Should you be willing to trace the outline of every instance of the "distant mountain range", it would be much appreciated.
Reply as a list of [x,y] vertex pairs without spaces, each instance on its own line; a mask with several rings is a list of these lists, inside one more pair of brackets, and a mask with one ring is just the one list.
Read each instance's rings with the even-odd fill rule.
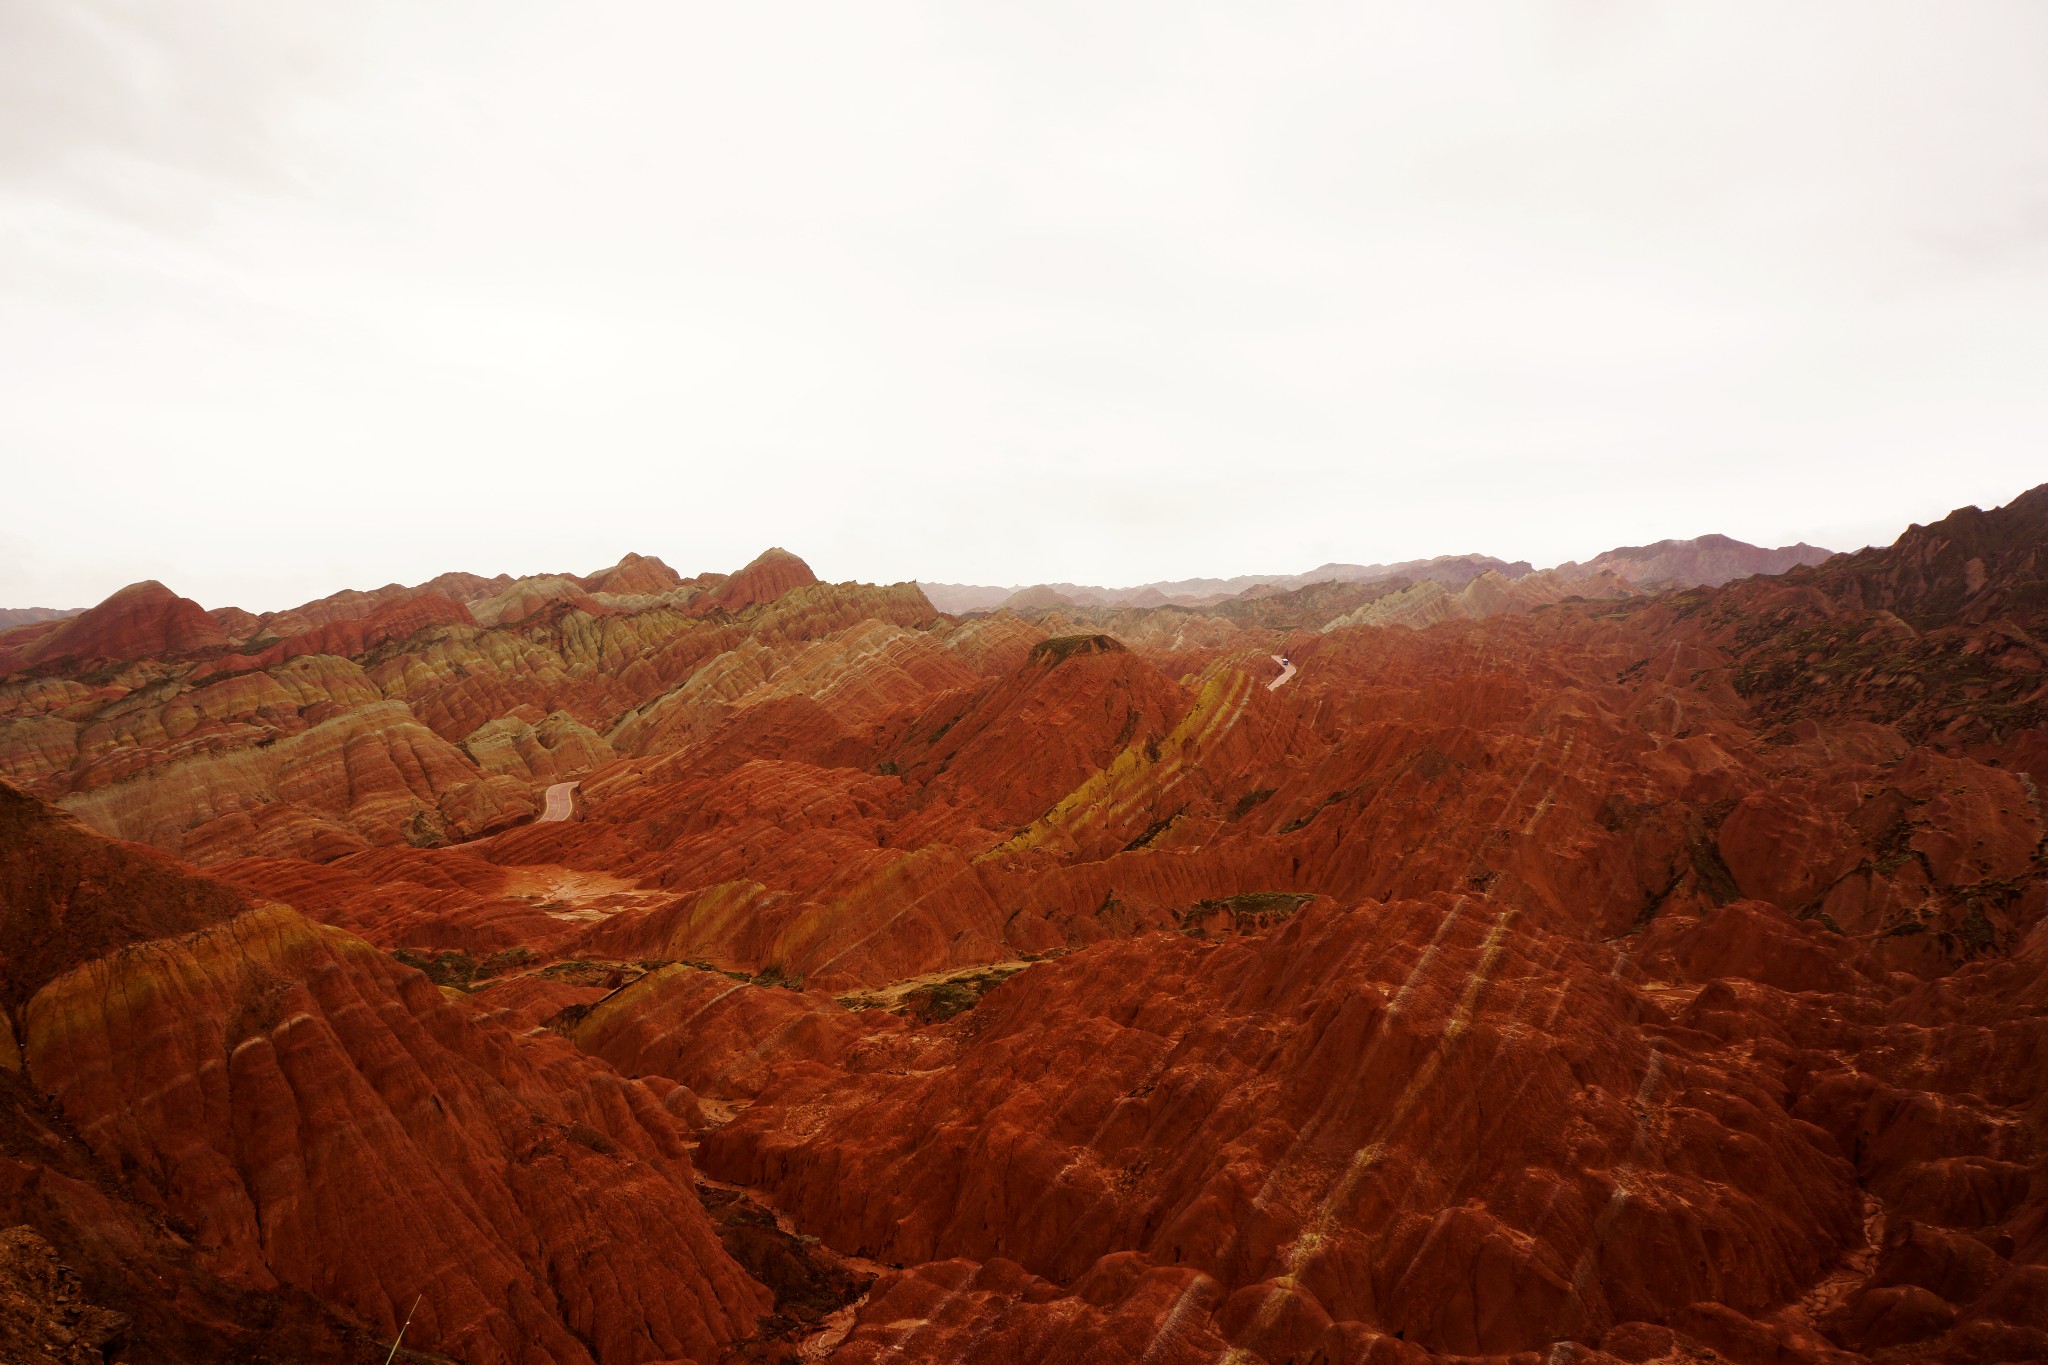
[[[936,608],[955,615],[1004,607],[1019,610],[1077,607],[1210,606],[1232,598],[1257,596],[1328,582],[1368,582],[1396,578],[1460,589],[1488,572],[1512,581],[1535,573],[1529,561],[1508,561],[1477,554],[1446,556],[1388,564],[1327,563],[1304,573],[1163,581],[1116,589],[1063,582],[1011,587],[922,582],[918,583]],[[1663,540],[1650,545],[1614,548],[1583,564],[1568,562],[1546,571],[1560,581],[1614,575],[1639,591],[1721,585],[1739,578],[1784,572],[1799,565],[1818,564],[1835,553],[1803,542],[1774,549],[1756,546],[1722,535],[1712,534],[1687,540]]]
[[1744,577],[1780,574],[1798,566],[1820,564],[1835,552],[1803,542],[1774,549],[1759,547],[1715,533],[1687,540],[1662,540],[1646,546],[1623,547],[1607,551],[1582,566],[1569,562],[1558,566],[1555,572],[1569,574],[1605,571],[1615,573],[1641,590],[1655,590],[1700,586],[1717,587]]
[[62,608],[30,607],[26,608],[0,608],[0,631],[16,626],[58,620],[83,613],[87,608]]
[[[935,608],[952,615],[1007,609],[1032,612],[1070,608],[1209,607],[1235,599],[1254,600],[1319,584],[1404,580],[1412,584],[1433,583],[1456,592],[1488,574],[1513,582],[1539,573],[1528,563],[1469,553],[1390,563],[1327,563],[1302,573],[1166,580],[1119,588],[1060,582],[1010,587],[921,581],[917,583]],[[1585,596],[1613,596],[1616,587],[1637,592],[1720,585],[1745,577],[1775,574],[1828,559],[1835,552],[1802,542],[1777,548],[1760,547],[1722,535],[1613,548],[1584,563],[1567,562],[1545,571],[1540,597],[1557,597],[1556,586],[1587,581]],[[664,564],[635,555],[610,572],[613,578],[567,579],[553,586],[619,594],[664,591],[676,576]],[[517,589],[508,574],[493,578],[450,573],[410,591],[392,585],[368,595],[383,598],[420,590],[436,591],[459,601],[481,600],[494,592],[531,595],[533,578]],[[0,608],[0,629],[58,621],[81,614],[86,608]],[[353,601],[362,594],[343,592],[328,606]],[[309,604],[297,613],[319,615],[319,604]]]

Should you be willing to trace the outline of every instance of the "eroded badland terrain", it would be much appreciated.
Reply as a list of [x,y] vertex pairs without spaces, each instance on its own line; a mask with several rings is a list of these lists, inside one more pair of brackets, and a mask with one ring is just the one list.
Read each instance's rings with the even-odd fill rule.
[[964,617],[941,613],[918,585],[823,584],[792,554],[689,579],[646,557],[580,578],[444,577],[262,615],[201,607],[154,582],[0,635],[0,1360],[380,1362],[409,1316],[399,1359],[521,1365],[688,1361],[1193,1362],[1992,1362],[2048,1358],[2048,488],[1987,513],[1967,508],[1882,548],[1713,586],[1660,588],[1645,549],[1592,565],[1261,585],[1194,604],[1040,591]]

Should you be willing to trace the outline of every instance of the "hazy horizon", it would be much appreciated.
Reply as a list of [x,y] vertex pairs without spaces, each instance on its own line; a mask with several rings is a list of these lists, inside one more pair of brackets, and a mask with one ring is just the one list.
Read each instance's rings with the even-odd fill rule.
[[[936,587],[963,588],[1005,588],[1017,591],[1040,586],[1074,586],[1113,591],[1123,591],[1155,586],[1197,582],[1226,582],[1262,578],[1276,579],[1302,576],[1327,567],[1351,567],[1400,564],[1437,559],[1479,558],[1492,557],[1513,565],[1518,560],[1476,549],[1410,557],[1406,560],[1368,559],[1332,560],[1316,565],[1262,569],[1230,574],[1190,574],[1175,578],[1155,578],[1123,583],[1087,583],[1054,575],[1008,583],[985,583],[943,579],[923,574],[895,580],[854,579],[867,582],[908,581]],[[349,591],[372,591],[396,584],[415,586],[441,574],[414,580],[389,579],[341,584],[313,596],[285,602],[207,602],[155,576],[119,584],[91,602],[75,602],[60,606],[50,603],[0,603],[0,609],[28,609],[83,610],[103,600],[112,593],[144,581],[155,580],[210,609],[229,606],[260,612],[277,611],[302,605],[334,593]],[[617,564],[628,554],[651,555],[686,577],[708,572],[729,573],[745,566],[744,562],[730,565],[687,564],[655,551],[629,550],[603,563],[584,566],[551,565],[518,573],[505,570],[465,566],[442,569],[440,573],[473,573],[489,579],[505,572],[515,579],[540,576],[571,575],[586,577]],[[1754,546],[1759,549],[1792,549],[1802,544],[1834,553],[1852,553],[1867,546],[1818,546],[1808,542],[1793,542],[1777,546]],[[1660,542],[1636,542],[1611,545],[1577,558],[1580,563],[1612,550],[1644,547]],[[777,545],[764,548],[760,555],[778,548],[811,562],[799,547]],[[1575,561],[1561,560],[1554,563],[1529,563],[1534,573]],[[1700,537],[1668,537],[1663,540],[1690,541]],[[828,581],[835,581],[832,574],[819,574]],[[1890,544],[1890,538],[1872,545]],[[1932,521],[1940,518],[1931,516],[1919,520]]]
[[1849,550],[2042,482],[2048,427],[2048,8],[2021,3],[1678,6],[1565,0],[1474,16],[1418,6],[793,6],[772,11],[645,5],[572,12],[525,3],[129,7],[109,0],[23,0],[0,15],[0,438],[12,513],[0,538],[0,605],[75,608],[148,577],[206,604],[264,609],[443,572],[588,572],[634,549],[696,573],[784,544],[829,579],[1112,586],[1478,553],[1545,566],[1619,546],[1710,534]]

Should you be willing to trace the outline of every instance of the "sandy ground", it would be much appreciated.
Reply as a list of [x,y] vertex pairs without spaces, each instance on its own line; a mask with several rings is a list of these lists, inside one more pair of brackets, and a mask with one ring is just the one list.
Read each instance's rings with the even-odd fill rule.
[[672,893],[649,889],[637,882],[603,873],[583,871],[555,865],[508,867],[504,895],[533,902],[558,921],[592,922],[626,910],[650,908],[674,899]]

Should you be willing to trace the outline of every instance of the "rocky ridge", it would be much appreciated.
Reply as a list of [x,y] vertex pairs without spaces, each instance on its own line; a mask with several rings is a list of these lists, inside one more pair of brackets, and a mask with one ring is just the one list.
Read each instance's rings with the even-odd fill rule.
[[[468,613],[404,629],[409,590],[314,608],[271,639],[209,616],[226,644],[83,667],[54,654],[9,678],[0,749],[76,814],[208,860],[205,874],[13,795],[1,938],[20,1101],[52,1143],[0,1148],[64,1200],[14,1206],[81,1273],[86,1300],[219,1342],[230,1293],[334,1316],[295,1319],[338,1360],[350,1321],[387,1340],[405,1303],[424,1292],[419,1346],[479,1360],[918,1360],[1987,1362],[2047,1356],[2048,816],[2044,816],[2043,491],[1911,530],[1894,546],[1766,577],[1660,594],[1548,573],[1266,587],[1228,603],[1068,605],[952,620],[912,586],[823,585],[778,551],[733,575],[686,580],[645,559],[579,580],[443,582],[431,595]],[[95,1217],[186,1289],[174,1308],[74,1250]],[[580,777],[575,819],[526,824],[543,785]],[[459,801],[518,792],[526,813],[458,823]],[[269,651],[310,631],[342,653]]]

